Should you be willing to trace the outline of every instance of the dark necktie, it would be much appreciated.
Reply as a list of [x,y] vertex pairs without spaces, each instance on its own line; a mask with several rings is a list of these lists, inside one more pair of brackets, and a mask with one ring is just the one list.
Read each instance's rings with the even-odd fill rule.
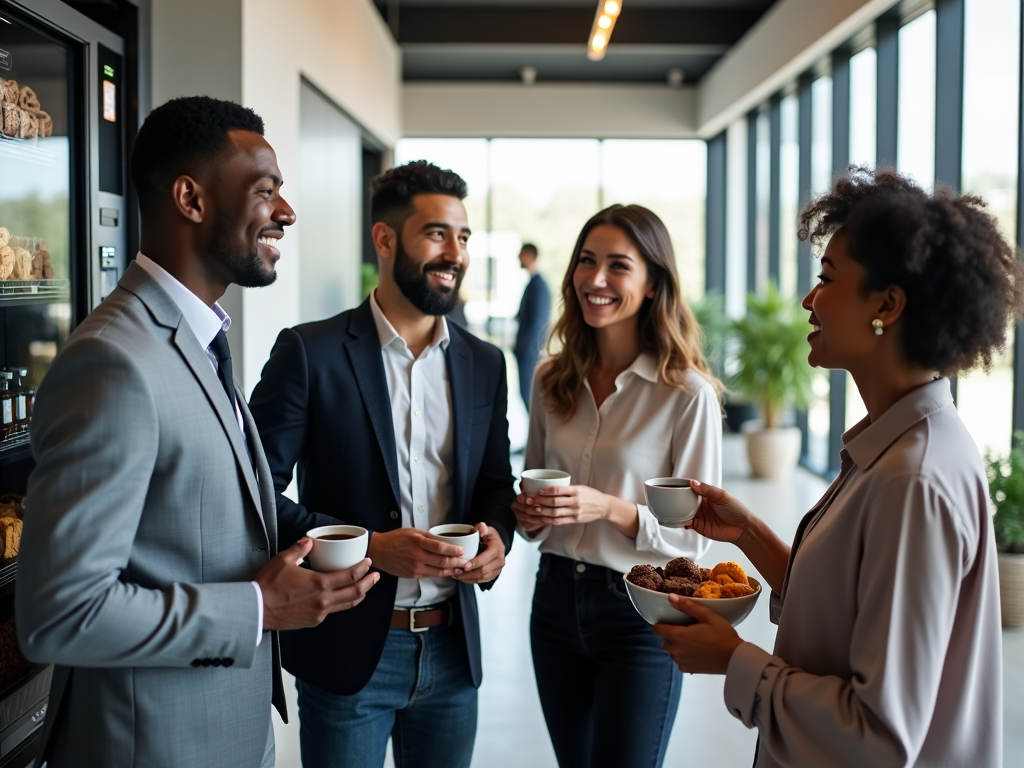
[[227,395],[233,411],[235,406],[235,397],[230,349],[225,332],[221,329],[210,343],[209,348],[217,358],[218,364],[218,376]]

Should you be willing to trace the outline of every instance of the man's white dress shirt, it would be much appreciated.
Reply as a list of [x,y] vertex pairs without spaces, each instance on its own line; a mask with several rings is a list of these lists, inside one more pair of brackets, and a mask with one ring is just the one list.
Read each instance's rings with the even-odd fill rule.
[[[451,393],[445,354],[450,339],[445,317],[436,318],[434,337],[417,359],[381,310],[373,293],[369,302],[380,341],[382,358],[391,404],[398,468],[402,527],[425,530],[447,522],[453,498],[452,479],[454,460],[454,442]],[[399,578],[395,606],[403,608],[425,606],[443,602],[456,592],[456,583],[451,577],[414,579]]]
[[717,395],[711,384],[695,371],[686,372],[686,389],[674,388],[659,380],[655,356],[643,353],[615,379],[616,388],[598,408],[588,383],[584,383],[573,415],[567,422],[545,408],[540,377],[550,361],[539,364],[532,388],[529,436],[525,456],[525,468],[547,468],[569,472],[573,485],[586,485],[637,505],[640,529],[634,540],[604,520],[581,524],[547,526],[527,537],[541,542],[540,551],[628,573],[635,564],[648,563],[661,566],[677,556],[697,558],[706,552],[711,543],[691,530],[663,528],[645,504],[644,480],[667,476],[692,478],[721,486],[722,415]]
[[[210,307],[157,263],[140,252],[136,256],[136,263],[148,273],[170,297],[181,311],[188,326],[193,332],[201,347],[205,349],[215,372],[220,371],[216,355],[210,349],[210,345],[220,331],[226,332],[231,324],[231,319],[218,303]],[[258,597],[258,619],[257,646],[261,642],[263,631],[263,596],[259,585],[252,581]],[[246,440],[244,421],[236,397],[234,406],[237,422]]]

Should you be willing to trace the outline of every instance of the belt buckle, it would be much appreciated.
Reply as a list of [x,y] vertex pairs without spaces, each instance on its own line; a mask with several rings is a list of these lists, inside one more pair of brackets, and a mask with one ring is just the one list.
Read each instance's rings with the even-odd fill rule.
[[430,627],[417,628],[415,625],[415,615],[419,612],[426,610],[426,609],[412,607],[408,609],[409,613],[409,632],[418,633],[428,631]]

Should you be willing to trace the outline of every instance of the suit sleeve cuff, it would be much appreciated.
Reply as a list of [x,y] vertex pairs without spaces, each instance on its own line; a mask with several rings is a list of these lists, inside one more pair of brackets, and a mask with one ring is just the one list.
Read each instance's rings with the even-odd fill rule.
[[774,657],[753,643],[745,642],[736,648],[731,658],[727,669],[724,690],[724,699],[729,712],[742,722],[748,728],[754,727],[753,719],[758,687],[761,681],[763,672]]
[[262,591],[259,585],[256,581],[250,582],[256,591],[257,599],[257,631],[256,644],[257,648],[261,644],[263,632],[264,610],[264,605]]

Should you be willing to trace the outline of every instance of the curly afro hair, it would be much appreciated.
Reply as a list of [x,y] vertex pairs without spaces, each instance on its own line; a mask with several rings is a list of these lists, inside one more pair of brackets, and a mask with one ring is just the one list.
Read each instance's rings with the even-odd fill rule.
[[861,290],[865,293],[895,285],[905,290],[907,302],[898,327],[906,361],[945,376],[978,367],[990,368],[994,356],[1005,347],[1007,330],[1024,312],[1024,272],[1015,249],[999,233],[995,219],[985,209],[985,203],[975,195],[959,195],[940,184],[931,196],[909,179],[891,170],[851,166],[847,175],[836,180],[830,192],[808,204],[800,216],[799,238],[819,247],[841,228],[845,236],[849,256],[867,269]]
[[205,96],[192,96],[173,99],[154,109],[148,116],[136,135],[130,163],[130,174],[137,192],[141,213],[146,216],[157,211],[162,200],[169,199],[170,184],[182,174],[196,176],[229,146],[229,130],[243,130],[264,135],[264,121],[252,110],[236,103]]

